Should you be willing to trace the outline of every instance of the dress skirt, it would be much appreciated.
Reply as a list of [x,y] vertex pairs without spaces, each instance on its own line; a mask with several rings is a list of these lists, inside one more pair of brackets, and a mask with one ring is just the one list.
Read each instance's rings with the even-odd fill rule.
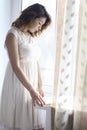
[[[11,66],[10,61],[7,66],[4,80],[3,85],[1,98],[0,113],[0,125],[4,127],[0,130],[30,130],[42,128],[45,128],[46,120],[46,111],[44,110],[38,109],[33,106],[32,99],[29,92],[23,85],[19,80],[13,71]],[[31,61],[23,60],[25,61],[20,61],[20,64],[23,71],[25,75],[29,80],[29,81],[35,89],[37,89],[38,83],[38,74],[37,65],[37,61],[33,60]]]

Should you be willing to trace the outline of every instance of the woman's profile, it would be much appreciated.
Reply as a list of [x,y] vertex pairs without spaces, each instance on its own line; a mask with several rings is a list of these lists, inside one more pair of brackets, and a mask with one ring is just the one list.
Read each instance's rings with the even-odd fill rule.
[[44,6],[38,3],[37,3],[30,6],[23,10],[18,18],[12,23],[11,27],[8,31],[5,42],[5,47],[7,51],[9,59],[7,66],[3,84],[2,92],[1,96],[0,117],[0,123],[3,127],[4,125],[4,130],[45,130],[45,116],[43,110],[37,109],[34,107],[36,104],[42,107],[46,104],[45,103],[43,99],[44,93],[42,86],[42,82],[41,78],[40,69],[38,61],[40,56],[40,49],[38,45],[34,39],[38,34],[38,36],[50,25],[51,21],[50,15],[48,13]]

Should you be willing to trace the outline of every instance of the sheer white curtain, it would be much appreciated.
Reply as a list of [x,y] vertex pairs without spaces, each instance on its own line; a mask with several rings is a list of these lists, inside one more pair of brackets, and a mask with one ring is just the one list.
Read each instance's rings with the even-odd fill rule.
[[78,48],[77,59],[76,74],[75,91],[75,95],[74,102],[75,100],[74,107],[74,122],[73,129],[76,130],[86,130],[87,128],[87,34],[86,36],[87,32],[87,0],[80,0],[80,7],[79,24],[79,30],[78,35],[79,33],[78,42]]
[[55,130],[86,130],[87,128],[87,91],[87,77],[86,79],[87,73],[87,35],[86,37],[87,31],[87,1],[85,0],[64,0],[66,1],[61,0],[57,0],[57,35],[56,52],[55,71],[54,90],[54,94],[53,105],[56,106],[55,121]]

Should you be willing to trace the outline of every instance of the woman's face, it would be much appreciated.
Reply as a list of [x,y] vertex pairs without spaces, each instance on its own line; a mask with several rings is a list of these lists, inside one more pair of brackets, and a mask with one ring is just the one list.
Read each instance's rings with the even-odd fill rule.
[[44,25],[46,21],[46,18],[44,17],[40,17],[42,18],[37,18],[32,22],[27,25],[25,29],[28,33],[28,31],[32,33],[33,33],[37,31],[41,30],[43,24]]

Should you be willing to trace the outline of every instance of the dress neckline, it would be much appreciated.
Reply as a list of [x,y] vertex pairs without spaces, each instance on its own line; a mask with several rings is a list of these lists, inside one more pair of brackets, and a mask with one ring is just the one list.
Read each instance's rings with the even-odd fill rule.
[[29,34],[30,35],[26,34],[18,28],[14,26],[11,27],[15,29],[23,35],[27,37],[33,37]]
[[18,28],[14,26],[10,26],[17,31],[18,31],[18,33],[22,34],[24,38],[25,36],[28,40],[29,38],[29,44],[27,44],[31,46],[32,45],[36,45],[37,41],[36,39],[38,38],[34,38],[30,35],[31,34],[27,35]]

